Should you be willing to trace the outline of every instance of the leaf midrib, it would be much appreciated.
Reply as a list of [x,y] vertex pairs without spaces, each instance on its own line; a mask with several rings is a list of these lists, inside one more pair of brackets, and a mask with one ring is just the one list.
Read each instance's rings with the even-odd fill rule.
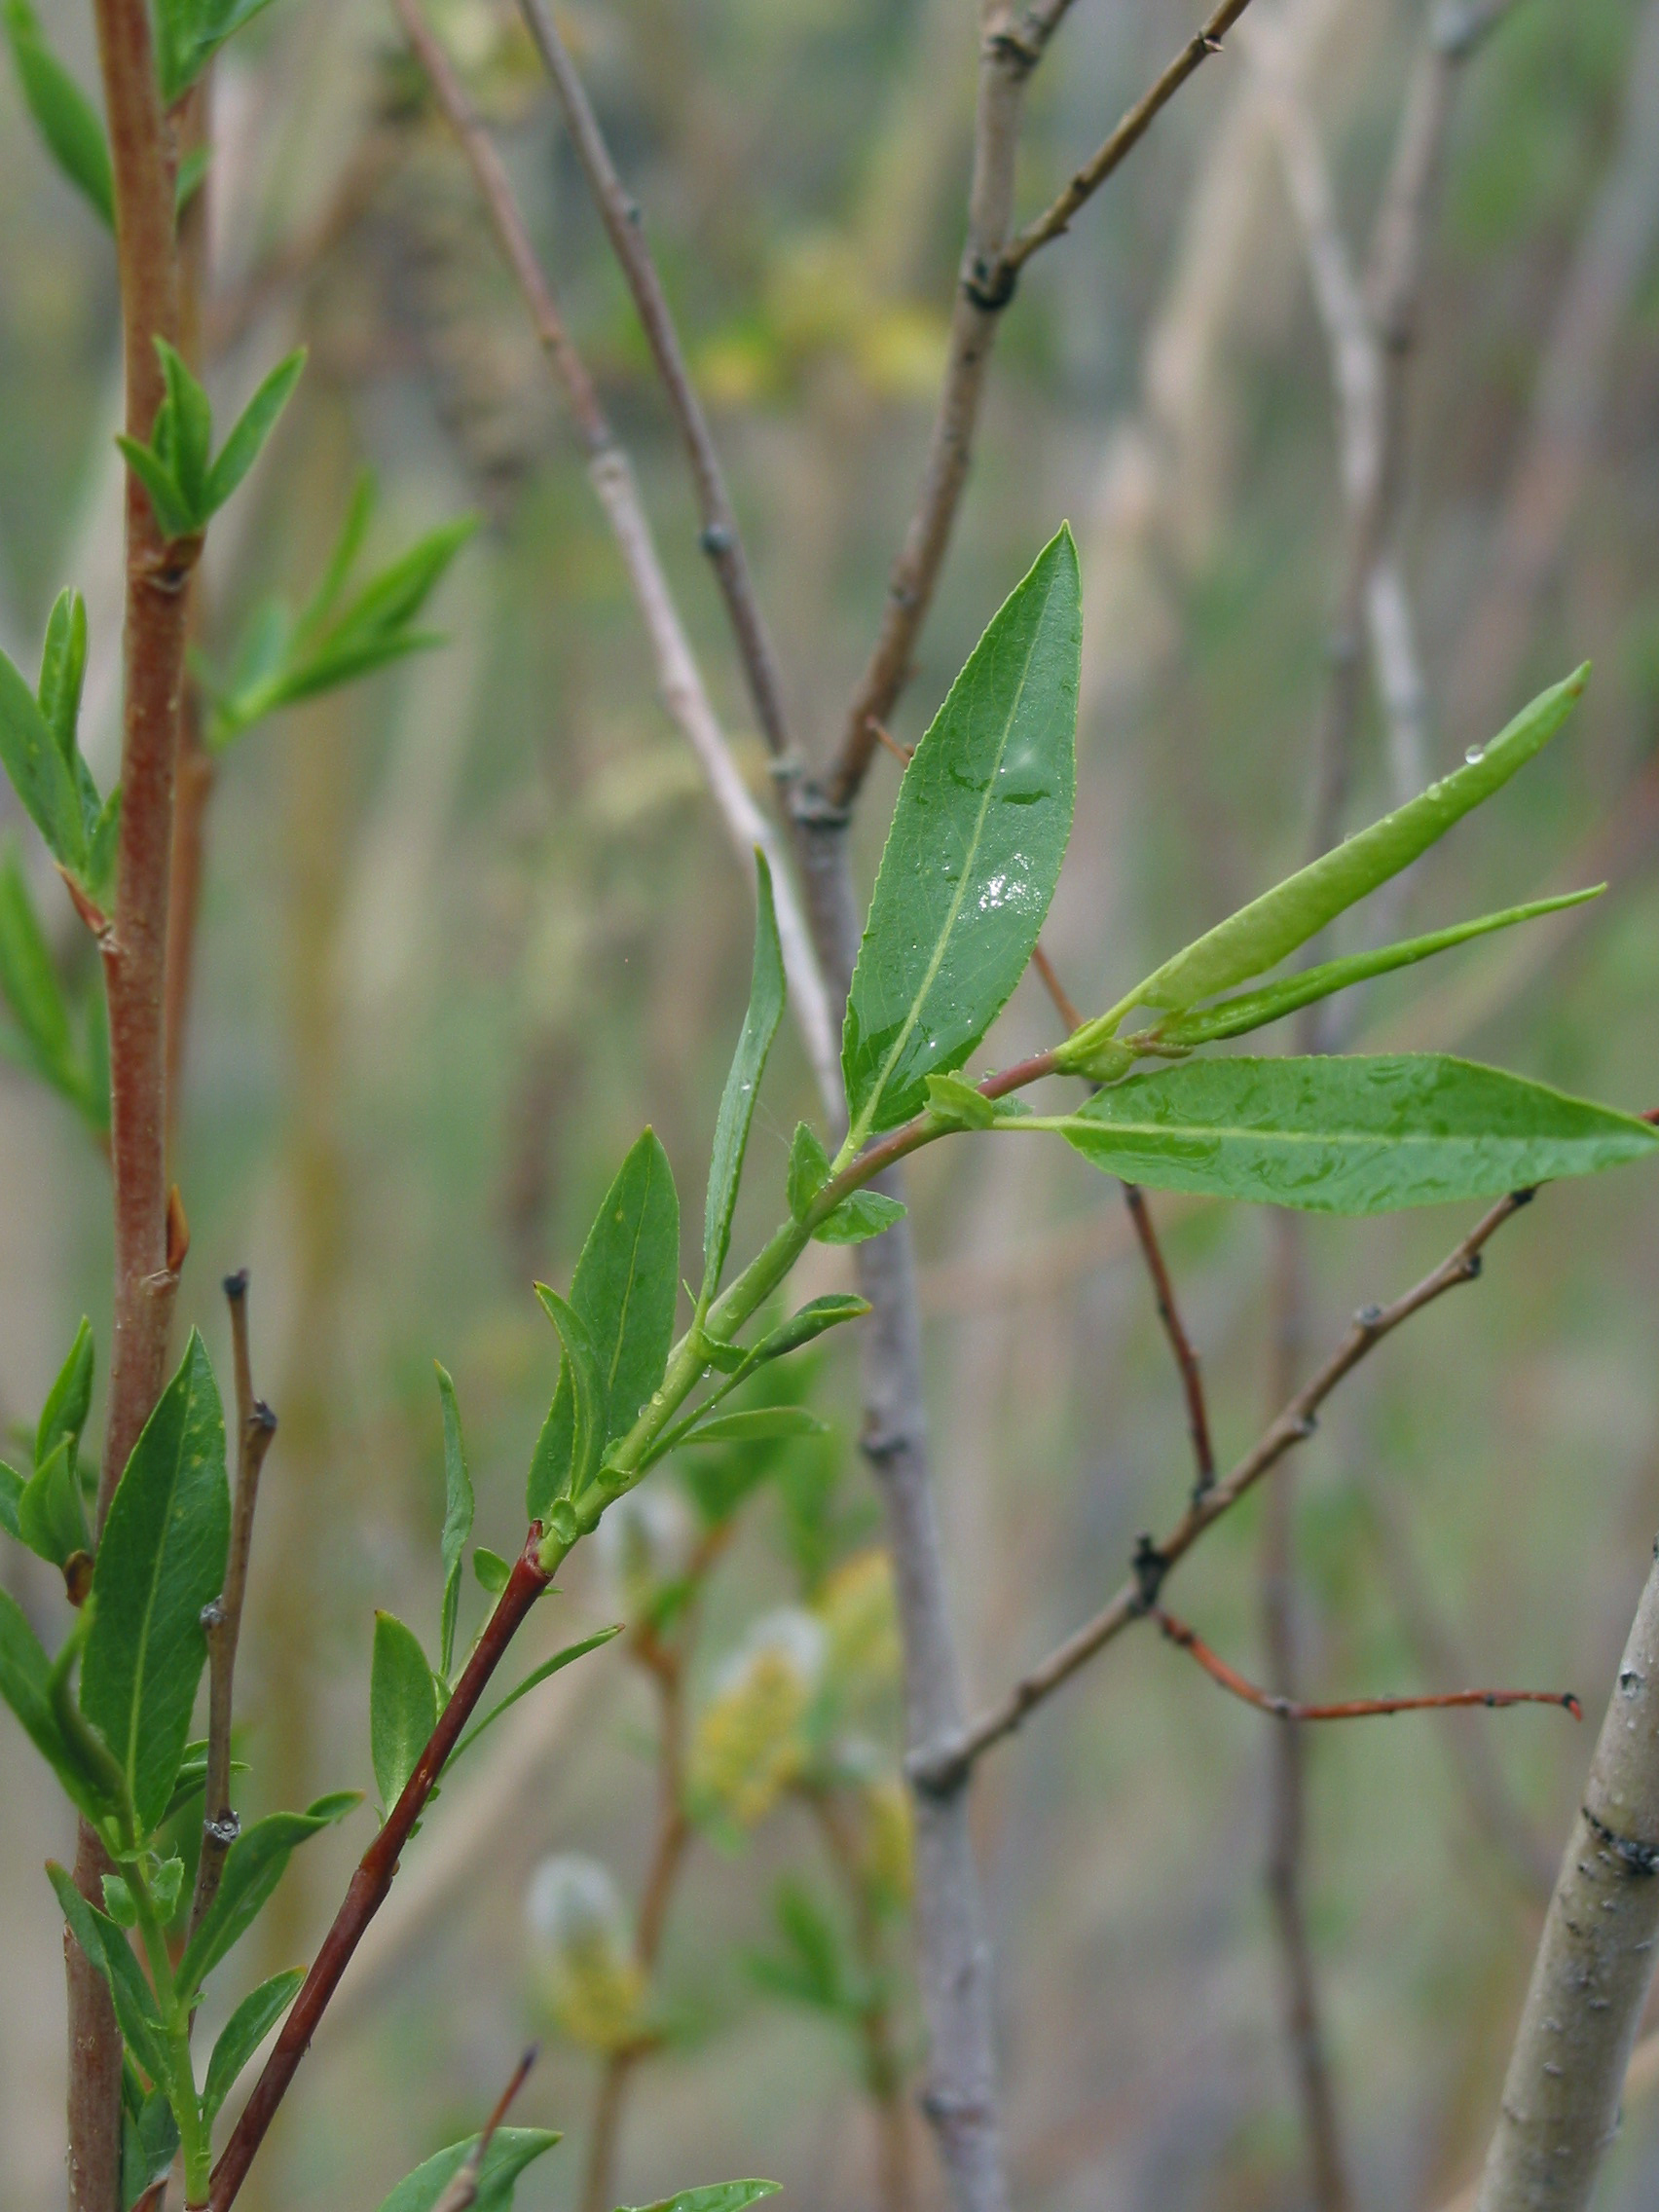
[[182,1469],[196,1395],[194,1377],[187,1386],[172,1472],[167,1485],[166,1502],[138,1635],[133,1672],[125,1764],[129,1791],[137,1818],[137,1754],[140,1717],[143,1706],[148,1643],[160,1586],[168,1530]]
[[[1011,1120],[1003,1125],[1016,1129],[1022,1126],[1054,1129],[1064,1134],[1076,1129],[1104,1134],[1162,1136],[1177,1140],[1185,1136],[1239,1139],[1287,1145],[1350,1146],[1431,1146],[1548,1143],[1592,1143],[1598,1141],[1596,1131],[1577,1135],[1512,1135],[1493,1132],[1443,1134],[1418,1130],[1400,1132],[1346,1130],[1305,1131],[1218,1123],[1173,1124],[1152,1122],[1131,1122],[1074,1115],[1062,1117],[1033,1117]],[[1606,1135],[1626,1135],[1626,1130],[1606,1131]]]
[[1017,687],[1006,714],[991,773],[987,779],[958,885],[938,937],[929,965],[911,1002],[910,1010],[887,1056],[854,1131],[849,1136],[847,1150],[855,1153],[866,1141],[896,1064],[919,1019],[920,1010],[939,974],[965,899],[1011,732],[1021,702],[1048,605],[1047,598],[1034,622]]

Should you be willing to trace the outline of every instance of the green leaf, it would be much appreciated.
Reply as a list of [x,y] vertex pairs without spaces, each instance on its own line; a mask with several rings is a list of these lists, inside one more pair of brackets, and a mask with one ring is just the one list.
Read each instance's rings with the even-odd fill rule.
[[391,1613],[377,1610],[371,1670],[370,1715],[372,1762],[385,1815],[394,1808],[434,1730],[438,1715],[437,1694],[432,1672],[417,1637]]
[[459,1741],[446,1765],[446,1773],[467,1749],[513,1705],[536,1686],[579,1658],[608,1642],[622,1632],[622,1623],[607,1628],[562,1650],[538,1666],[502,1699]]
[[1382,948],[1315,966],[1278,983],[1169,1018],[1152,1032],[1161,1044],[1184,1049],[1247,1033],[1352,985],[1416,963],[1476,938],[1528,920],[1570,908],[1597,897],[1606,888],[1604,884],[1570,894],[1530,903]]
[[705,1312],[714,1299],[728,1251],[732,1222],[760,1080],[785,1009],[785,977],[769,866],[761,851],[755,851],[757,910],[751,991],[747,1013],[717,1117],[705,1208],[705,1267],[698,1312]]
[[446,1493],[446,1508],[439,1548],[445,1576],[441,1611],[441,1674],[447,1683],[452,1666],[463,1555],[474,1520],[474,1494],[466,1461],[458,1405],[451,1377],[441,1365],[436,1365],[443,1427]]
[[1091,1162],[1129,1181],[1164,1188],[1351,1215],[1490,1196],[1652,1156],[1659,1133],[1641,1121],[1500,1071],[1448,1057],[1426,1054],[1269,1059],[1201,1059],[1099,1091],[1079,1113],[1016,1125],[1056,1128]]
[[1053,894],[1072,821],[1081,618],[1077,556],[1064,525],[989,624],[904,772],[849,994],[841,1057],[855,1152],[871,1133],[898,1126],[924,1106],[926,1077],[959,1068],[978,1043],[1024,972]]
[[0,1695],[37,1749],[53,1768],[71,1802],[94,1824],[107,1816],[113,1807],[68,1741],[53,1708],[52,1664],[19,1606],[4,1590],[0,1590]]
[[95,107],[46,44],[36,14],[26,0],[4,0],[3,20],[24,100],[45,143],[64,175],[82,192],[107,228],[114,229],[114,209],[111,160],[102,122]]
[[843,1970],[841,1948],[833,1923],[807,1887],[787,1878],[777,1891],[773,1903],[780,1931],[788,1945],[788,1955],[781,1959],[758,1957],[750,1962],[755,1977],[773,1992],[825,2011],[841,2012],[847,2006],[849,1980]]
[[303,347],[290,354],[264,379],[230,433],[205,478],[203,517],[220,509],[239,487],[254,463],[285,407],[306,366],[307,352]]
[[862,1317],[872,1309],[865,1299],[852,1294],[829,1294],[813,1300],[758,1342],[744,1359],[743,1374],[797,1350],[830,1329]]
[[492,1598],[498,1598],[510,1578],[511,1568],[508,1561],[489,1548],[481,1545],[474,1548],[473,1563],[475,1576],[481,1588]]
[[231,1516],[221,1404],[202,1338],[193,1330],[179,1366],[141,1433],[113,1496],[97,1553],[92,1592],[96,1608],[82,1668],[81,1707],[111,1748],[125,1778],[140,1828],[154,1829],[165,1813],[186,1744],[195,1694],[207,1652],[201,1611],[223,1586]]
[[790,1151],[787,1180],[787,1197],[792,1217],[798,1223],[804,1223],[813,1200],[830,1178],[830,1162],[822,1142],[806,1122],[796,1124]]
[[179,2130],[166,2092],[157,2090],[138,2099],[136,2112],[123,2098],[122,2212],[131,2212],[146,2190],[168,2171],[179,2146]]
[[[494,2135],[482,2162],[471,2212],[508,2212],[517,2181],[528,2166],[561,2140],[559,2133],[540,2129],[499,2127]],[[437,2153],[401,2181],[383,2202],[379,2212],[432,2212],[446,2189],[475,2149],[480,2139],[476,2135]]]
[[[1142,983],[1124,1006],[1141,1004],[1179,1012],[1265,972],[1320,932],[1332,919],[1409,865],[1467,813],[1494,793],[1555,735],[1572,710],[1588,680],[1588,664],[1538,696],[1472,760],[1397,810],[1348,839],[1239,910],[1178,953]],[[1060,1063],[1071,1066],[1086,1048],[1091,1024],[1079,1031],[1060,1051]]]
[[270,0],[158,0],[158,71],[165,102],[170,107],[194,82],[220,47],[260,13]]
[[185,151],[179,161],[175,181],[174,198],[175,219],[181,218],[206,178],[212,161],[212,148],[206,144],[200,144]]
[[959,1128],[984,1129],[994,1125],[998,1111],[996,1102],[988,1098],[970,1082],[957,1075],[934,1075],[927,1079],[927,1104],[929,1112],[940,1121]]
[[561,1497],[575,1497],[598,1470],[603,1456],[606,1393],[605,1382],[589,1333],[572,1307],[544,1285],[535,1285],[536,1295],[559,1334],[563,1354],[555,1395],[533,1456],[527,1490],[531,1519],[543,1520],[550,1506]]
[[129,1932],[137,1927],[138,1914],[137,1905],[128,1882],[117,1873],[109,1872],[102,1877],[105,1912],[118,1928]]
[[37,701],[66,763],[73,769],[77,756],[78,720],[88,653],[88,625],[85,604],[80,594],[66,588],[56,598],[49,617],[43,651]]
[[780,2184],[764,2180],[741,2180],[686,2190],[647,2207],[636,2208],[636,2212],[747,2212],[748,2207],[780,2189]]
[[38,1556],[60,1569],[74,1553],[90,1551],[91,1541],[75,1468],[74,1444],[65,1438],[57,1443],[25,1485],[18,1502],[18,1536]]
[[163,2024],[151,1989],[122,1930],[83,1898],[68,1871],[51,1861],[46,1868],[68,1927],[87,1959],[109,1987],[123,2040],[136,2064],[156,2086],[171,2092],[174,2087]]
[[22,1476],[5,1462],[0,1462],[0,1529],[17,1540],[22,1541],[18,1518],[18,1506],[25,1484]]
[[[82,1110],[88,1111],[92,1079],[74,1044],[67,1008],[16,850],[9,844],[0,851],[0,994],[17,1026],[9,1054]],[[94,986],[94,1001],[101,1004],[101,988]]]
[[828,1433],[828,1425],[804,1407],[784,1405],[753,1408],[717,1415],[687,1431],[680,1440],[682,1445],[747,1444],[776,1439]]
[[0,760],[20,801],[56,861],[72,873],[79,874],[86,861],[86,835],[76,780],[30,687],[5,653],[0,653]]
[[539,1520],[556,1496],[576,1494],[597,1467],[608,1443],[627,1432],[663,1376],[672,1340],[679,1286],[679,1204],[669,1161],[649,1127],[630,1150],[596,1217],[574,1272],[568,1311],[573,1311],[594,1363],[592,1410],[584,1428],[572,1370],[572,1355],[549,1291],[536,1292],[565,1342],[566,1355],[555,1395],[533,1458],[528,1488],[529,1516]]
[[252,1923],[276,1888],[295,1847],[344,1817],[361,1802],[360,1792],[337,1792],[317,1800],[303,1814],[284,1812],[269,1816],[243,1830],[229,1850],[214,1899],[189,1941],[175,1971],[175,1981],[181,2000],[188,2000]]
[[270,1978],[255,1989],[237,2007],[216,2042],[209,2060],[201,2105],[203,2127],[209,2127],[234,2084],[269,2032],[285,2011],[305,1980],[305,1969],[293,1969]]
[[61,1440],[68,1439],[72,1453],[78,1445],[90,1412],[95,1360],[91,1321],[83,1316],[66,1359],[48,1394],[38,1422],[34,1449],[36,1465],[41,1465]]
[[880,1235],[904,1216],[906,1209],[903,1201],[872,1190],[866,1189],[852,1193],[812,1232],[816,1240],[830,1244],[857,1244]]
[[166,397],[152,435],[152,448],[170,468],[185,506],[196,519],[198,527],[205,522],[218,501],[208,502],[208,475],[211,446],[211,412],[206,390],[172,346],[159,336],[154,341],[163,373]]
[[204,518],[189,505],[174,473],[158,453],[124,432],[116,436],[116,444],[149,498],[157,525],[165,539],[175,540],[191,536],[201,530]]

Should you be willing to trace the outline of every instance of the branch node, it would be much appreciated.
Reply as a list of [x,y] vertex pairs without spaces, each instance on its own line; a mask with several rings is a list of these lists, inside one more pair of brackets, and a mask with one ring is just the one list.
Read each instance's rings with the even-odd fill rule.
[[1581,1809],[1584,1820],[1605,1849],[1628,1870],[1640,1876],[1650,1877],[1659,1872],[1659,1845],[1622,1836],[1597,1818],[1585,1805]]
[[995,262],[989,264],[978,258],[961,280],[961,289],[966,298],[983,313],[998,314],[1014,298],[1017,282],[1018,265],[1002,256]]
[[1157,1547],[1149,1533],[1143,1531],[1138,1538],[1131,1561],[1131,1571],[1135,1584],[1134,1605],[1137,1613],[1148,1614],[1157,1610],[1162,1583],[1171,1564],[1167,1556]]

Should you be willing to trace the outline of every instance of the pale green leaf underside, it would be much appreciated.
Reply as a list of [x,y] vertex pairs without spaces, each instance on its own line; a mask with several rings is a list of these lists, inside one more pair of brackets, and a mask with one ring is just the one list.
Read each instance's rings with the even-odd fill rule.
[[1080,590],[1075,546],[1064,526],[988,625],[904,772],[849,995],[841,1054],[854,1148],[872,1132],[898,1126],[923,1106],[927,1075],[959,1067],[982,1037],[1024,972],[1053,892],[1071,827],[1081,633]]
[[1102,1090],[1075,1115],[1013,1122],[1010,1126],[1057,1128],[1092,1163],[1126,1180],[1162,1188],[1356,1216],[1456,1199],[1478,1198],[1650,1157],[1659,1146],[1659,1133],[1639,1120],[1499,1071],[1438,1054],[1314,1058],[1197,1060]]

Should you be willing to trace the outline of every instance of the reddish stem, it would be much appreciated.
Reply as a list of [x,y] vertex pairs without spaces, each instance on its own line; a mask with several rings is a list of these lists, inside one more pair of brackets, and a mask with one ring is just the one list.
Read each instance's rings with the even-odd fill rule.
[[513,1571],[406,1787],[362,1860],[252,2093],[212,2174],[206,2212],[228,2212],[358,1942],[391,1888],[402,1850],[481,1695],[534,1604],[550,1583],[552,1571],[539,1564],[540,1525],[533,1524]]

